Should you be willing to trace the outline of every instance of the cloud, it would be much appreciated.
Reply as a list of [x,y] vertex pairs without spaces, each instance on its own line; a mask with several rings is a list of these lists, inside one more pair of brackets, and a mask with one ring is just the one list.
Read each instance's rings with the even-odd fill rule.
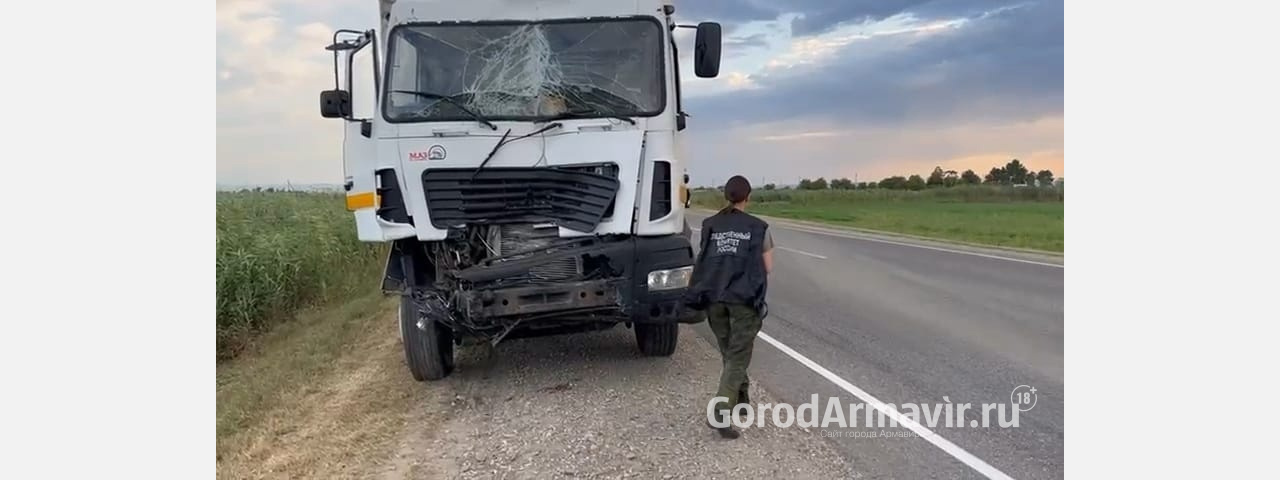
[[1062,5],[1044,2],[1030,6],[999,11],[983,17],[931,22],[907,20],[904,27],[871,34],[836,32],[831,35],[793,39],[790,51],[770,62],[767,69],[750,75],[759,88],[689,99],[690,111],[707,119],[708,124],[727,125],[757,122],[760,118],[783,119],[813,117],[856,124],[946,124],[958,122],[995,122],[1033,119],[1048,115],[1061,115],[1063,83]]
[[217,174],[219,183],[241,184],[291,181],[341,183],[341,124],[319,117],[318,95],[321,90],[332,88],[332,55],[322,48],[330,42],[333,26],[317,19],[355,2],[276,0],[232,0],[217,3]]
[[726,77],[726,82],[731,88],[738,89],[748,89],[757,88],[757,86],[750,75],[739,72],[729,72]]
[[845,136],[845,133],[834,131],[808,131],[789,134],[768,135],[759,137],[753,140],[772,142],[783,141],[792,141],[819,138],[838,137]]
[[730,36],[723,39],[722,46],[723,50],[730,54],[754,47],[763,47],[768,46],[768,35],[764,33],[755,33],[750,35],[740,36]]
[[[874,23],[834,27],[821,34],[791,37],[789,45],[771,55],[758,70],[734,71],[751,79],[754,88],[733,90],[707,88],[708,94],[689,98],[692,163],[691,174],[697,182],[723,181],[729,174],[742,173],[756,180],[773,175],[778,182],[793,183],[800,177],[859,176],[862,181],[893,175],[926,174],[936,165],[960,171],[971,168],[983,175],[990,167],[1018,157],[1033,167],[1063,174],[1063,22],[1061,2],[1009,3],[982,11],[971,6],[919,3],[883,10],[926,12],[889,15]],[[720,85],[741,82],[736,75],[716,80]],[[939,16],[951,11],[969,12],[968,16]]]
[[[690,114],[688,135],[695,183],[737,172],[757,176],[859,176],[863,181],[893,174],[926,173],[935,165],[984,172],[1002,159],[1017,157],[1035,168],[1049,168],[1062,175],[1063,2],[993,2],[981,0],[700,0],[676,5],[680,22],[717,21],[725,23],[725,57],[719,79],[698,79],[691,74],[692,29],[678,29],[685,105]],[[319,118],[318,91],[332,87],[331,55],[324,50],[334,27],[371,28],[377,20],[371,6],[359,0],[219,0],[217,4],[217,174],[219,183],[341,182],[341,122]]]
[[794,0],[782,2],[780,8],[789,8],[802,14],[791,23],[793,35],[806,35],[822,33],[841,25],[875,22],[902,15],[910,15],[917,18],[928,19],[947,17],[962,17],[971,16],[984,11],[990,11],[1008,3],[1008,1],[970,0],[858,0],[847,1]]
[[713,21],[731,24],[756,20],[770,20],[776,18],[780,12],[770,1],[764,0],[697,0],[683,3],[676,6],[676,16],[694,21]]
[[771,1],[758,0],[700,0],[677,7],[677,14],[703,21],[718,21],[734,25],[739,23],[775,19],[784,14],[796,14],[790,22],[791,34],[798,36],[821,34],[841,25],[878,22],[895,16],[908,15],[923,19],[971,16],[1009,4],[1008,0],[782,0]]
[[690,118],[690,131],[699,130],[689,141],[691,182],[696,185],[722,184],[731,174],[743,174],[755,182],[794,184],[799,178],[844,177],[861,181],[877,180],[893,175],[928,174],[935,166],[962,171],[969,168],[983,175],[993,166],[1002,165],[1012,158],[1019,158],[1032,169],[1049,169],[1061,177],[1063,170],[1063,121],[1061,117],[1046,117],[1034,120],[993,124],[959,124],[941,127],[910,126],[904,127],[873,126],[846,128],[824,122],[792,120],[752,124],[734,128],[706,131],[707,119]]

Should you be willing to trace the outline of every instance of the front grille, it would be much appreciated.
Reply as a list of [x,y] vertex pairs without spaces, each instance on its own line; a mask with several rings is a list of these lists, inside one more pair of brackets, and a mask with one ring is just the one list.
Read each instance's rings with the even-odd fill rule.
[[[552,227],[540,228],[534,225],[522,224],[505,224],[500,226],[500,235],[497,247],[499,255],[509,255],[521,252],[533,252],[532,255],[537,255],[536,251],[549,245],[553,242],[559,240],[558,229]],[[559,259],[546,262],[529,269],[529,277],[533,280],[568,280],[581,274],[580,257],[565,257]]]
[[[572,171],[592,173],[616,179],[618,177],[619,169],[618,165],[613,163],[596,163],[594,164],[581,164],[558,166],[554,168]],[[610,203],[605,212],[603,218],[612,218],[616,201]]]
[[493,167],[482,169],[477,173],[475,169],[432,169],[424,171],[422,178],[428,211],[432,224],[438,228],[460,227],[469,223],[535,223],[548,222],[577,231],[593,231],[610,210],[619,187],[618,179],[599,174],[562,168],[528,167]]

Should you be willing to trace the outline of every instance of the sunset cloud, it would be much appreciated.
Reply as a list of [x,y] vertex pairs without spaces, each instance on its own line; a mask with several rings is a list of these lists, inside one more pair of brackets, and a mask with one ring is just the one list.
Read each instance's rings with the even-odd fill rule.
[[[863,181],[880,176],[928,172],[933,166],[984,173],[992,166],[1016,157],[1036,169],[1048,168],[1063,177],[1063,3],[969,0],[850,2],[838,0],[709,0],[677,4],[680,22],[718,21],[725,25],[725,52],[719,79],[700,79],[684,68],[692,180],[698,184],[739,172],[753,178],[795,176],[859,176]],[[331,56],[323,49],[335,28],[367,29],[376,26],[375,4],[352,0],[219,0],[217,7],[217,135],[219,184],[341,182],[341,124],[318,116],[318,92],[332,85]],[[683,65],[691,61],[692,30],[678,29]]]

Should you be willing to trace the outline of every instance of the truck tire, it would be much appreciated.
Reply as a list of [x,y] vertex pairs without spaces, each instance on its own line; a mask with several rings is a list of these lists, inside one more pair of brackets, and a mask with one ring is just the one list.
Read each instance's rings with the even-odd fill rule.
[[399,320],[405,357],[410,372],[416,381],[432,381],[442,379],[450,374],[454,368],[454,353],[452,332],[448,327],[428,318],[424,320],[422,329],[416,324],[422,314],[417,304],[409,296],[402,296],[399,312]]
[[636,340],[640,351],[646,356],[669,356],[673,354],[677,345],[679,328],[678,323],[644,324],[637,323],[635,327]]

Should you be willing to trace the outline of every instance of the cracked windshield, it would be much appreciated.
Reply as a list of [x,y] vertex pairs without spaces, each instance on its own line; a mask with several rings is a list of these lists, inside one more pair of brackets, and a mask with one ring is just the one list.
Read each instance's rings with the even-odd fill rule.
[[646,20],[610,20],[599,21],[499,24],[412,25],[396,29],[391,40],[389,81],[386,114],[393,122],[470,120],[469,111],[489,119],[533,119],[564,115],[589,117],[654,115],[663,109],[663,36],[658,23]]

